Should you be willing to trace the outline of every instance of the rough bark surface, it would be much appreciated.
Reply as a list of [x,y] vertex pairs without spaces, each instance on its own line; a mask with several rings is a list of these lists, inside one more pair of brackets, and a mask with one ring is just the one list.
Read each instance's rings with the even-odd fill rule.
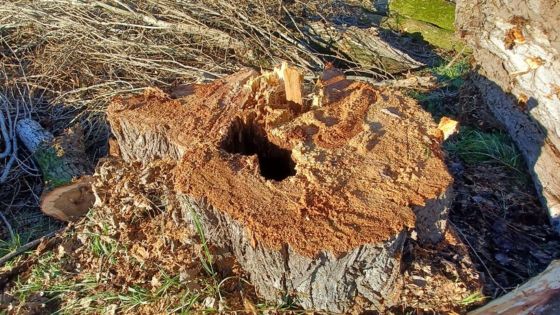
[[53,135],[41,126],[37,121],[30,119],[22,119],[17,122],[16,130],[19,138],[23,143],[26,148],[32,153],[36,152],[40,149],[43,144],[47,143],[51,143],[54,139]]
[[429,116],[413,101],[395,92],[375,89],[364,83],[348,81],[335,70],[327,70],[317,85],[315,93],[303,93],[305,102],[286,101],[286,69],[279,72],[260,74],[247,70],[207,85],[190,85],[179,88],[169,95],[157,90],[148,90],[145,94],[116,100],[109,106],[108,117],[122,156],[127,160],[173,159],[179,161],[174,173],[176,190],[180,197],[184,216],[188,221],[199,220],[211,244],[232,254],[247,273],[261,297],[275,302],[288,295],[305,308],[335,312],[349,312],[355,307],[381,309],[392,304],[399,289],[399,271],[402,246],[409,229],[416,228],[421,240],[438,241],[444,229],[452,179],[444,165],[440,145],[441,134]]
[[560,260],[556,260],[551,263],[547,269],[524,284],[520,287],[505,295],[474,311],[469,313],[469,315],[497,314],[506,315],[553,315],[560,314]]
[[536,187],[542,197],[542,201],[548,209],[553,224],[560,233],[560,172],[554,171],[560,168],[560,21],[560,2],[553,0],[506,1],[502,0],[457,1],[456,23],[459,33],[473,48],[475,58],[480,67],[480,75],[477,83],[490,108],[512,136],[523,155],[532,173]]
[[405,53],[393,47],[379,36],[379,29],[374,27],[366,28],[359,28],[355,26],[329,25],[319,22],[306,24],[305,30],[308,40],[316,46],[323,50],[335,50],[338,54],[366,68],[373,68],[382,70],[391,73],[397,73],[406,71],[417,68],[424,65],[416,61]]
[[[312,258],[297,252],[289,244],[279,249],[272,249],[260,242],[255,242],[251,233],[240,223],[224,212],[217,209],[201,200],[195,200],[184,195],[180,200],[183,206],[184,218],[191,222],[195,214],[204,228],[206,239],[214,246],[231,251],[239,263],[248,274],[259,295],[275,302],[280,302],[287,296],[292,297],[296,303],[306,309],[341,313],[348,312],[355,308],[382,310],[396,301],[400,290],[400,257],[406,236],[405,230],[394,237],[378,244],[363,244],[339,256],[327,251],[320,251]],[[356,305],[356,296],[363,297],[362,305]]]
[[75,179],[87,173],[91,168],[85,153],[85,149],[83,143],[83,132],[79,126],[67,130],[60,136],[55,138],[52,134],[43,128],[38,122],[31,119],[23,119],[18,121],[16,127],[16,131],[19,138],[28,150],[32,153],[40,168],[47,186],[47,190],[57,187],[69,184]]

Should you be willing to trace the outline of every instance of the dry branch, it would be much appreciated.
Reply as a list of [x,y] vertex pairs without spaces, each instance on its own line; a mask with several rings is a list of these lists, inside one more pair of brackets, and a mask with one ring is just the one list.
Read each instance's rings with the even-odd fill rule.
[[531,279],[526,283],[507,294],[474,311],[470,312],[469,315],[499,314],[524,315],[548,315],[557,314],[560,310],[560,260],[554,260],[546,270]]
[[90,178],[84,175],[88,172],[88,163],[84,151],[81,128],[75,128],[56,138],[37,122],[31,119],[23,119],[17,122],[16,130],[18,137],[33,155],[41,170],[46,187],[41,198],[41,209],[46,214],[65,221],[73,221],[85,214],[93,204],[94,200],[91,188]]
[[[28,60],[25,79],[18,73],[8,73],[14,84],[24,84],[33,90],[48,91],[54,98],[53,102],[75,107],[78,114],[86,109],[98,112],[116,95],[151,85],[169,86],[178,82],[188,82],[212,79],[237,71],[241,65],[269,69],[285,60],[311,71],[321,70],[326,60],[339,60],[379,78],[389,77],[392,67],[384,66],[383,54],[377,55],[376,48],[389,46],[362,47],[361,51],[369,56],[367,62],[357,56],[347,58],[334,51],[323,51],[319,53],[307,43],[307,35],[303,32],[307,22],[301,15],[308,7],[327,19],[332,15],[332,21],[347,8],[338,4],[299,3],[278,7],[278,1],[241,1],[233,5],[226,1],[215,0],[202,3],[164,0],[150,1],[40,1],[19,0],[4,4],[0,9],[0,22],[11,27],[2,29],[2,37],[8,49],[3,48],[2,55]],[[374,27],[366,33],[375,34]]]
[[[161,28],[173,30],[175,29],[190,35],[194,35],[206,38],[211,39],[211,43],[221,47],[228,47],[235,50],[244,48],[244,45],[236,39],[231,37],[226,33],[209,27],[202,24],[195,25],[191,25],[184,23],[178,23],[174,24],[154,18],[156,17],[146,15],[132,10],[133,9],[124,10],[99,1],[88,4],[83,4],[97,7],[101,7],[111,12],[127,17],[135,19],[140,19],[147,24]],[[74,1],[68,1],[68,4],[77,3]],[[169,12],[170,14],[177,13],[177,11]],[[193,21],[193,18],[188,20]]]

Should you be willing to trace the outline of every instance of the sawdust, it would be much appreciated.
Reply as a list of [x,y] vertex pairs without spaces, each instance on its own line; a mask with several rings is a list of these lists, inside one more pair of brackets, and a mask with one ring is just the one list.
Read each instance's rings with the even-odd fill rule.
[[423,244],[411,238],[405,248],[404,262],[405,260],[404,288],[400,298],[400,305],[394,309],[394,313],[409,313],[413,311],[438,314],[455,314],[464,313],[464,301],[475,292],[481,292],[483,284],[473,262],[470,257],[468,248],[462,241],[451,226],[445,233],[444,240],[436,245]]
[[[99,278],[106,279],[104,290],[116,290],[124,292],[132,285],[140,285],[157,290],[160,280],[166,275],[177,275],[193,281],[191,287],[197,287],[196,279],[193,275],[204,278],[196,253],[197,249],[192,241],[195,237],[191,229],[182,223],[172,189],[172,179],[171,170],[175,164],[164,161],[156,161],[143,167],[138,163],[129,164],[117,159],[109,159],[101,162],[95,175],[94,190],[98,199],[87,220],[77,226],[75,237],[63,245],[61,255],[69,255],[75,259],[75,263],[82,274],[98,274]],[[98,255],[91,247],[97,242],[104,242],[110,254]],[[159,308],[150,305],[152,313]]]
[[321,250],[342,253],[361,244],[384,242],[404,229],[415,227],[412,207],[424,205],[425,201],[436,198],[448,188],[452,180],[444,164],[436,127],[431,118],[416,102],[392,90],[378,90],[364,83],[348,81],[334,70],[326,71],[319,83],[322,106],[311,107],[309,95],[303,106],[286,101],[283,84],[248,69],[210,84],[186,86],[172,93],[176,99],[156,89],[148,90],[142,95],[117,99],[109,108],[109,118],[115,134],[125,134],[131,126],[142,129],[145,134],[159,134],[157,140],[164,139],[169,143],[156,145],[160,147],[172,147],[176,150],[159,150],[160,157],[171,151],[180,152],[178,165],[174,170],[176,191],[205,201],[244,224],[255,240],[275,249],[287,243],[299,253],[313,255]]

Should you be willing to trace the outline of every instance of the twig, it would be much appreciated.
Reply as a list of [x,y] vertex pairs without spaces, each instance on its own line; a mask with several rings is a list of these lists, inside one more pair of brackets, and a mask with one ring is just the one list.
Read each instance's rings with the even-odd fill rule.
[[11,169],[16,160],[17,154],[17,140],[16,142],[15,139],[12,142],[12,154],[11,154],[9,159],[5,166],[1,175],[0,176],[0,184],[2,184],[6,182]]
[[0,212],[0,217],[6,226],[7,230],[8,229],[10,236],[10,240],[12,240],[12,242],[15,238],[15,235],[12,227],[7,219],[1,211]]
[[243,44],[230,36],[228,34],[218,30],[205,27],[182,24],[173,24],[159,20],[151,16],[144,15],[140,13],[131,10],[127,11],[120,9],[99,1],[95,1],[91,5],[103,8],[117,14],[140,19],[146,23],[152,25],[163,28],[176,28],[193,35],[208,37],[216,41],[218,45],[224,45],[233,48],[242,48]]
[[466,44],[461,50],[461,51],[456,54],[453,58],[444,68],[444,69],[448,69],[457,61],[460,56],[462,56],[464,51],[466,47]]
[[52,232],[19,248],[12,253],[5,256],[0,259],[0,267],[11,259],[41,244],[45,241],[45,245],[38,248],[34,254],[30,257],[7,271],[0,274],[0,290],[3,290],[7,284],[11,281],[11,279],[29,268],[38,261],[41,254],[50,249],[59,242],[61,241],[61,237],[55,237],[59,232],[61,233],[67,228],[65,228]]
[[[2,130],[2,136],[4,139],[6,149],[0,154],[0,158],[5,158],[9,156],[9,158],[2,171],[0,175],[0,184],[4,183],[6,182],[11,169],[17,157],[17,144],[15,132],[14,124],[11,118],[5,97],[1,95],[3,108],[0,108],[0,126]],[[4,115],[4,107],[8,118],[8,122],[6,126],[6,119]],[[16,113],[17,116],[17,110]]]
[[379,110],[383,113],[390,116],[395,118],[402,119],[402,117],[397,114],[390,111],[389,109],[383,108],[384,109]]
[[47,234],[42,237],[27,243],[19,247],[10,253],[0,258],[0,267],[2,267],[5,263],[18,256],[36,247],[44,240],[50,239],[52,237],[62,230],[63,229],[60,230],[51,232]]
[[7,126],[6,127],[5,117],[2,109],[0,109],[0,127],[5,146],[4,151],[0,153],[0,159],[5,158],[11,154],[11,141]]

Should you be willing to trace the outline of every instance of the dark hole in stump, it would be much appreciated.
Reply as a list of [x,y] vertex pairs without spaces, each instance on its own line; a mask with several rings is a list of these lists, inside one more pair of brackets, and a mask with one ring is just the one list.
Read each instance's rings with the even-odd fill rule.
[[251,120],[246,123],[237,117],[230,127],[227,136],[221,141],[221,148],[229,153],[249,156],[256,154],[259,162],[260,174],[265,178],[280,181],[290,176],[295,175],[295,163],[292,159],[290,150],[284,149],[269,141],[264,131],[260,128]]

